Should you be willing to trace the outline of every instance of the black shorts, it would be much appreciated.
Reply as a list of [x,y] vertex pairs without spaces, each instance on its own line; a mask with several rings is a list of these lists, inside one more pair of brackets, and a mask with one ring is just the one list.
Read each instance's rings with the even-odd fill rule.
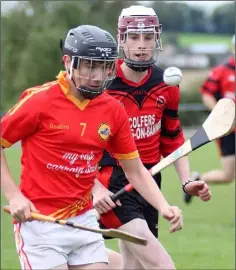
[[220,151],[221,156],[224,156],[235,155],[235,132],[233,132],[221,138],[217,140],[217,141]]
[[[118,206],[106,214],[102,215],[100,221],[100,228],[117,228],[137,218],[143,219],[147,221],[148,227],[155,237],[158,237],[158,211],[142,198],[136,190],[132,190],[131,192],[127,193],[122,197],[120,199],[122,206],[120,207]],[[100,171],[100,176],[104,179],[100,181],[111,191],[115,193],[121,189],[129,183],[125,176],[124,172],[121,168],[116,166],[112,167],[103,166]],[[161,174],[158,174],[153,177],[160,189],[161,183]],[[145,165],[146,169],[150,169],[154,164],[152,165]]]

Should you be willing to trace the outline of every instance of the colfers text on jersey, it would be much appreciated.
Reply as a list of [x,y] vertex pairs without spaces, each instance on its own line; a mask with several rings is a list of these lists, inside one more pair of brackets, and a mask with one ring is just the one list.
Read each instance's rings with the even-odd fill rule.
[[[123,62],[122,60],[118,60],[116,65],[117,71],[117,76],[109,87],[107,92],[116,99],[120,101],[125,108],[129,117],[130,127],[138,149],[141,159],[144,164],[151,164],[159,162],[162,156],[167,156],[185,142],[178,115],[178,108],[180,96],[179,87],[166,85],[163,81],[163,70],[156,66],[150,67],[146,77],[139,83],[135,83],[126,79],[122,71],[120,66]],[[100,163],[102,165],[113,165],[118,163],[107,153],[105,153]]]

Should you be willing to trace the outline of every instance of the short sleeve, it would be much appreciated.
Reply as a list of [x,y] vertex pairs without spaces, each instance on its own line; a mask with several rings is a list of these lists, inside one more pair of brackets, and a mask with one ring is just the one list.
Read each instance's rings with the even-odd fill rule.
[[21,97],[17,104],[13,107],[2,117],[1,122],[1,146],[5,148],[9,147],[15,143],[34,133],[37,127],[39,115],[39,111],[40,105],[37,92],[24,92]]
[[109,152],[117,159],[134,159],[138,157],[140,157],[139,156],[130,128],[130,126],[127,113],[121,104],[117,104],[120,106],[117,106],[116,111],[116,117],[112,118],[117,122],[114,123],[115,129],[115,131],[108,143],[107,150]]

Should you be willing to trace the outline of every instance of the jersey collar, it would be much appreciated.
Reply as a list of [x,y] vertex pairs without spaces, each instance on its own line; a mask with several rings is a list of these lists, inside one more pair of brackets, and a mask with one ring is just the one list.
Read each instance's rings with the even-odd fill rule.
[[125,83],[131,86],[138,87],[142,85],[150,78],[152,71],[152,70],[149,66],[148,73],[143,79],[143,80],[138,83],[128,80],[125,76],[121,68],[121,64],[125,61],[122,59],[118,59],[116,63],[117,77],[118,77]]
[[58,81],[60,87],[62,91],[68,99],[76,105],[80,110],[84,110],[89,103],[90,103],[90,100],[88,99],[86,99],[82,101],[78,100],[75,96],[73,96],[70,90],[68,83],[66,79],[66,74],[68,74],[64,71],[60,71],[57,77],[56,77]]

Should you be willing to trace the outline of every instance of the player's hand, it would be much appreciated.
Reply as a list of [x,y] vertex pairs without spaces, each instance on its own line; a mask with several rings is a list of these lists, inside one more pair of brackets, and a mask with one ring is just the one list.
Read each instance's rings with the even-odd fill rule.
[[111,192],[102,185],[101,185],[98,187],[97,185],[96,190],[93,191],[93,205],[96,210],[97,210],[99,214],[103,214],[106,213],[114,208],[118,205],[119,206],[121,206],[121,204],[119,200],[118,200],[115,202],[112,201],[110,196],[114,194]]
[[166,219],[168,220],[171,225],[170,232],[171,233],[181,230],[183,227],[183,220],[182,211],[176,206],[170,206],[161,211],[161,215]]
[[208,185],[203,181],[199,180],[200,181],[195,181],[188,183],[185,187],[185,191],[189,194],[193,196],[197,196],[198,197],[203,201],[207,201],[211,199],[211,192]]
[[33,203],[26,198],[20,191],[19,193],[15,194],[13,198],[9,201],[10,210],[11,214],[16,221],[19,222],[23,222],[32,220],[31,217],[31,211],[34,212],[39,212],[35,207]]

